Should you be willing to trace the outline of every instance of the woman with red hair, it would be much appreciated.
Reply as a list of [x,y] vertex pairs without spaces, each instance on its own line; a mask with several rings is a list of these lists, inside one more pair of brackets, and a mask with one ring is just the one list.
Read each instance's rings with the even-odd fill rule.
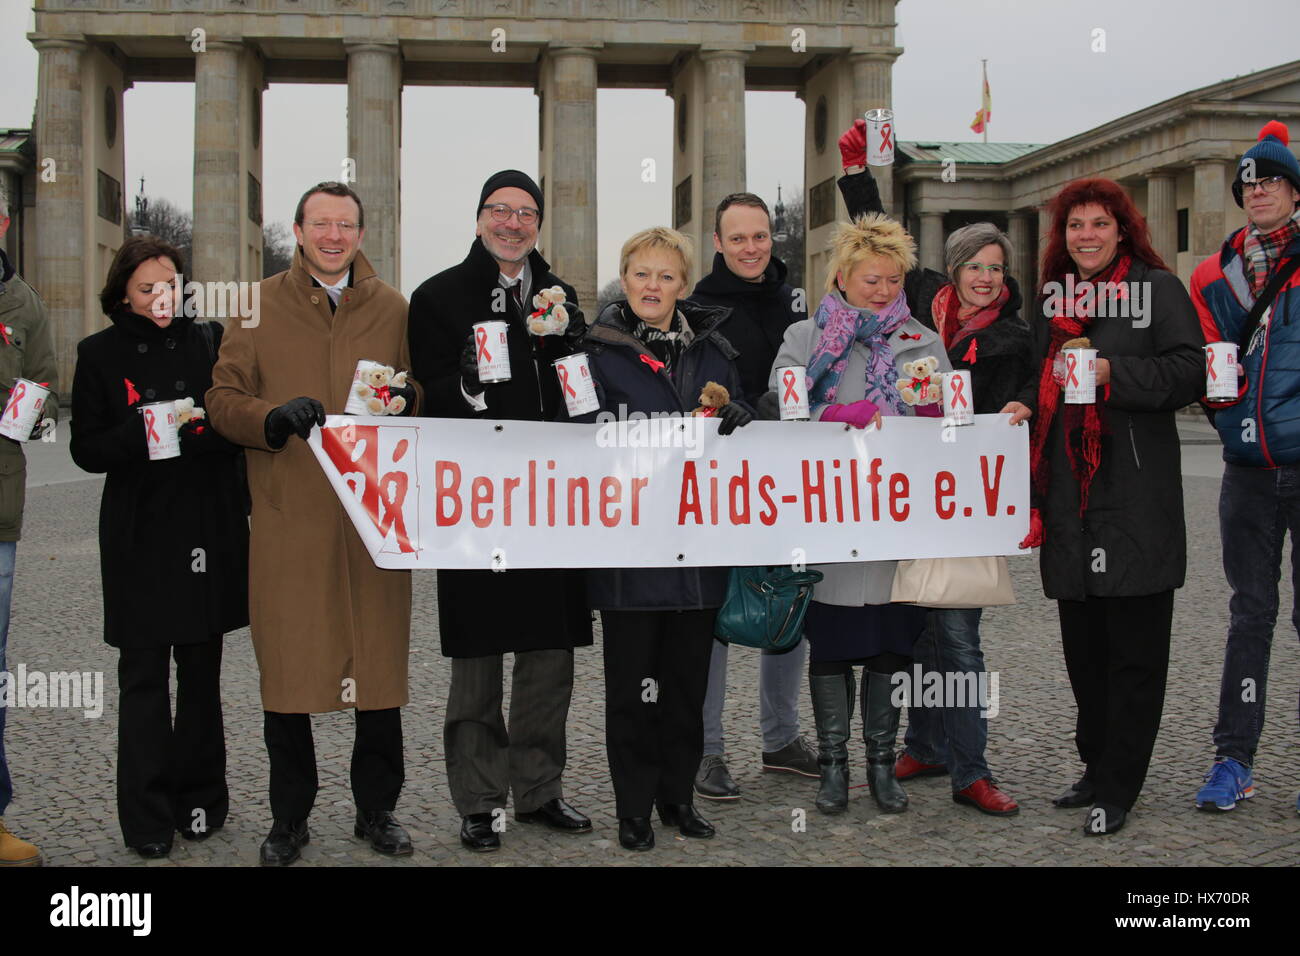
[[[1077,705],[1076,746],[1085,768],[1081,779],[1053,802],[1059,807],[1090,807],[1083,830],[1088,835],[1112,834],[1122,828],[1144,782],[1159,727],[1167,676],[1174,590],[1184,584],[1186,557],[1180,451],[1173,413],[1204,393],[1203,337],[1188,293],[1151,246],[1146,223],[1120,185],[1108,179],[1083,179],[1068,184],[1052,202],[1037,314],[1030,317],[1040,369],[1018,397],[1004,408],[1013,424],[1029,419],[1031,431],[1032,528],[1023,546],[1039,546],[1044,593],[1058,602],[1064,655]],[[1065,345],[1096,348],[1096,397],[1092,404],[1066,404],[1063,397]]]

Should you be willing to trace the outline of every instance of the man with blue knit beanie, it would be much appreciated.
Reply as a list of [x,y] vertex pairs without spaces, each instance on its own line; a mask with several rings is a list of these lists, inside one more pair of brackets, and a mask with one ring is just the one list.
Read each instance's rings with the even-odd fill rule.
[[[1249,224],[1229,235],[1219,254],[1200,262],[1192,276],[1192,295],[1207,342],[1238,342],[1238,398],[1203,402],[1223,441],[1225,468],[1219,500],[1224,571],[1233,594],[1215,734],[1216,759],[1196,797],[1197,807],[1209,811],[1231,811],[1239,800],[1255,796],[1252,766],[1263,726],[1270,651],[1279,604],[1278,587],[1285,533],[1292,533],[1293,581],[1300,593],[1300,571],[1294,551],[1300,532],[1300,261],[1300,164],[1289,148],[1288,127],[1274,120],[1261,129],[1258,142],[1243,155],[1232,185],[1233,197],[1249,218]],[[1293,610],[1292,622],[1300,629],[1300,610]]]

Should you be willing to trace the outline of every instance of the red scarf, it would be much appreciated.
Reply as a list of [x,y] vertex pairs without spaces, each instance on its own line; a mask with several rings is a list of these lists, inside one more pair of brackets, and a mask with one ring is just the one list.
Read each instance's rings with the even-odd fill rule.
[[[1096,287],[1122,280],[1127,274],[1131,265],[1131,256],[1122,253],[1110,267],[1087,282],[1076,280],[1076,293],[1073,307],[1074,317],[1066,317],[1063,299],[1056,315],[1050,319],[1050,343],[1040,377],[1038,409],[1031,422],[1031,479],[1033,490],[1039,500],[1045,499],[1050,482],[1050,464],[1045,451],[1047,439],[1061,399],[1062,389],[1053,376],[1054,361],[1064,342],[1082,336],[1092,323],[1095,316],[1082,314],[1081,298],[1090,285],[1094,288],[1092,307],[1099,301],[1111,300],[1109,294]],[[1080,518],[1084,515],[1088,503],[1090,484],[1100,464],[1103,426],[1099,402],[1086,405],[1065,405],[1063,425],[1066,449],[1072,472],[1079,484]]]
[[960,319],[959,314],[962,304],[953,285],[949,283],[941,288],[934,298],[931,311],[947,351],[951,351],[957,342],[992,324],[1000,315],[1002,309],[1010,297],[1010,288],[1004,285],[993,303],[980,309],[964,321]]

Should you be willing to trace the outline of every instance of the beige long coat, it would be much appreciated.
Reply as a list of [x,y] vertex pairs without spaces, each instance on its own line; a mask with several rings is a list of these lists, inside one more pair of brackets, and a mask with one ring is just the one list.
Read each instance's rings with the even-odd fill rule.
[[403,371],[410,368],[407,340],[407,303],[399,292],[383,282],[361,252],[353,262],[352,286],[345,289],[333,315],[324,288],[314,286],[299,251],[290,269],[261,282],[259,320],[253,328],[233,319],[224,337],[205,404],[213,425],[223,436],[246,447],[248,480],[252,499],[249,603],[252,635],[259,666],[264,710],[291,713],[317,713],[355,707],[366,711],[403,706],[407,701],[411,572],[377,569],[307,444],[294,434],[278,452],[267,447],[264,422],[271,409],[301,395],[320,399],[328,414],[342,414],[358,359],[376,360]]

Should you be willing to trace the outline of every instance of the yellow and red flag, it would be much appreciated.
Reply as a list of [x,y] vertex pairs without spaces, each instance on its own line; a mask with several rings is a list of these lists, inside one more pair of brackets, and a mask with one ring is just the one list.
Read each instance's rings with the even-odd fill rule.
[[974,133],[985,133],[987,124],[991,117],[991,97],[987,74],[986,64],[983,68],[983,84],[982,105],[970,127]]

